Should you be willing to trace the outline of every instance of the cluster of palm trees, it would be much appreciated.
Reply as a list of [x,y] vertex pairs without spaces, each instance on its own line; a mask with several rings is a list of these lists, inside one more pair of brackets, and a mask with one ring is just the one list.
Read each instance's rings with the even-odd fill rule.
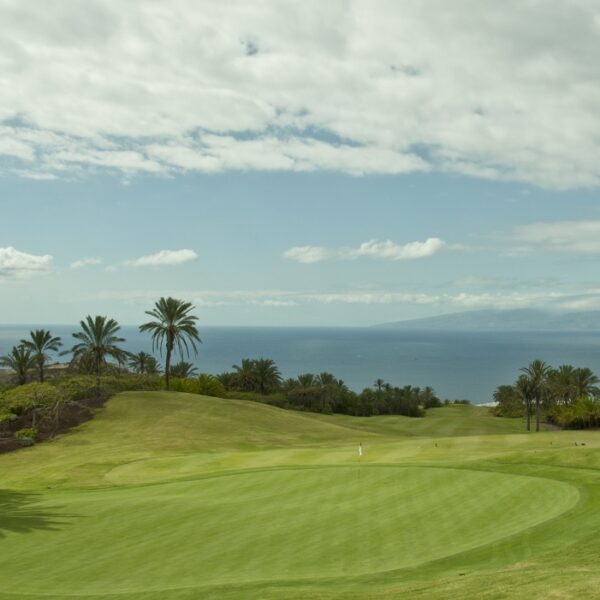
[[287,408],[324,413],[339,413],[364,416],[379,414],[398,414],[410,416],[424,416],[424,408],[431,408],[442,404],[431,387],[422,388],[407,386],[400,388],[393,386],[381,379],[376,380],[374,387],[365,389],[360,394],[350,390],[343,380],[328,372],[315,373],[303,373],[294,378],[283,379],[275,361],[266,358],[254,359],[247,358],[232,366],[232,371],[219,374],[217,378],[228,392],[251,392],[263,396],[263,400]]
[[32,369],[37,367],[39,381],[44,383],[45,371],[45,366],[50,357],[49,352],[58,352],[62,344],[60,337],[55,337],[48,331],[42,329],[30,331],[30,339],[22,339],[19,345],[13,347],[9,353],[5,356],[0,357],[0,365],[13,370],[16,374],[19,384],[24,384],[27,379],[28,372]]
[[589,368],[576,368],[570,365],[563,365],[555,369],[545,362],[537,359],[522,369],[517,381],[511,386],[505,385],[498,387],[494,393],[494,399],[498,404],[500,409],[510,410],[510,407],[523,408],[525,413],[527,430],[531,431],[531,416],[535,411],[536,425],[536,431],[540,431],[540,425],[542,409],[548,409],[554,407],[569,406],[581,398],[590,397],[596,397],[600,394],[600,390],[597,386],[600,380]]
[[242,359],[239,365],[232,365],[233,371],[221,373],[217,377],[227,390],[258,393],[263,395],[272,393],[280,389],[282,381],[282,376],[277,366],[274,361],[270,359],[261,358],[259,359]]
[[[126,351],[119,346],[126,340],[119,336],[120,326],[115,320],[102,316],[88,316],[80,322],[80,330],[72,334],[77,342],[68,350],[59,354],[72,354],[72,361],[86,367],[95,373],[98,388],[102,370],[110,358],[120,365],[128,365],[135,371],[144,374],[157,374],[160,370],[155,358],[144,352],[133,354]],[[173,370],[171,363],[174,351],[178,350],[180,354],[193,352],[197,355],[197,344],[201,341],[196,323],[197,317],[191,314],[195,307],[189,302],[170,297],[166,298],[162,297],[151,310],[145,312],[154,319],[140,326],[140,331],[151,333],[153,351],[158,349],[165,352],[165,383],[168,390]],[[14,371],[20,384],[25,384],[30,369],[37,368],[39,381],[43,383],[45,375],[45,367],[50,357],[50,352],[59,353],[63,340],[52,335],[50,331],[41,329],[30,332],[30,339],[24,339],[5,356],[0,357],[0,366],[6,367]],[[186,368],[178,367],[188,374],[195,369],[190,363],[183,363]]]

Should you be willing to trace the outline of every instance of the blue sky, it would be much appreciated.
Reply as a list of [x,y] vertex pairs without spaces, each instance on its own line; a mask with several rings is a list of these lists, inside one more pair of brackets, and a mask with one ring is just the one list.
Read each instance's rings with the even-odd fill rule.
[[[596,192],[552,192],[444,175],[412,175],[356,178],[337,174],[231,174],[192,175],[170,180],[142,176],[127,185],[112,177],[93,177],[80,182],[34,182],[6,178],[0,182],[3,215],[0,232],[4,245],[35,256],[51,255],[53,259],[38,272],[4,275],[0,305],[4,322],[20,323],[33,321],[67,324],[88,313],[111,314],[125,323],[137,323],[159,294],[174,294],[195,301],[204,324],[260,325],[362,325],[476,308],[546,307],[557,308],[592,308],[598,300],[593,246],[587,251],[573,249],[574,239],[558,244],[535,242],[536,229],[545,224],[598,222],[600,210]],[[436,236],[447,245],[429,256],[397,260],[384,256],[336,256],[306,264],[284,256],[292,248],[355,249],[368,240],[390,241],[400,247]],[[163,251],[189,250],[195,252],[172,264],[137,266],[133,261]],[[99,263],[76,267],[72,264],[91,257]],[[528,238],[517,230],[525,225]]]
[[[206,2],[124,3],[92,1],[79,4],[58,2],[53,10],[8,1],[0,4],[4,90],[0,103],[0,323],[72,323],[89,313],[109,314],[123,323],[137,323],[159,295],[175,295],[195,302],[201,322],[208,325],[365,325],[479,308],[600,309],[597,260],[600,253],[600,116],[596,108],[600,90],[594,51],[600,41],[600,18],[594,2],[566,3],[551,14],[535,3],[511,2],[512,10],[487,4],[430,2],[384,3],[227,3]],[[535,37],[524,23],[541,22]]]

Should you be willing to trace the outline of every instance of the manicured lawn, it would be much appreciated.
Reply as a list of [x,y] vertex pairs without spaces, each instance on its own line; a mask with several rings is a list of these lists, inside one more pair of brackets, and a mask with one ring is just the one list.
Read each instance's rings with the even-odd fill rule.
[[[524,434],[521,421],[493,418],[485,409],[450,407],[433,410],[422,420],[393,417],[357,418],[296,413],[254,403],[166,393],[128,393],[115,397],[94,420],[50,443],[0,457],[0,600],[57,600],[67,598],[139,600],[353,598],[592,598],[600,585],[600,432],[548,432]],[[356,448],[360,440],[365,448],[360,462]]]

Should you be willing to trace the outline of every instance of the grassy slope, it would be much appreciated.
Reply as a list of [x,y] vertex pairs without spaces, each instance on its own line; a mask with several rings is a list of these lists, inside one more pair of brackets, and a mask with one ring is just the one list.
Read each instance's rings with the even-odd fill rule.
[[[85,597],[136,600],[180,600],[196,598],[421,598],[587,597],[600,583],[596,567],[600,546],[595,533],[600,525],[600,434],[596,432],[551,432],[523,435],[521,422],[494,418],[484,409],[458,406],[436,409],[420,420],[397,417],[355,418],[294,413],[259,404],[162,393],[127,393],[114,398],[97,418],[54,442],[0,457],[0,599]],[[361,440],[366,451],[359,466],[355,445]]]

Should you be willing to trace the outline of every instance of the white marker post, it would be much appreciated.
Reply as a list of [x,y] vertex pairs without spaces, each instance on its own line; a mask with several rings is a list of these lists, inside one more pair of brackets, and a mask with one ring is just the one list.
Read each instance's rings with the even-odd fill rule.
[[360,474],[361,458],[363,454],[363,451],[362,442],[359,442],[358,449],[358,479],[360,479]]

